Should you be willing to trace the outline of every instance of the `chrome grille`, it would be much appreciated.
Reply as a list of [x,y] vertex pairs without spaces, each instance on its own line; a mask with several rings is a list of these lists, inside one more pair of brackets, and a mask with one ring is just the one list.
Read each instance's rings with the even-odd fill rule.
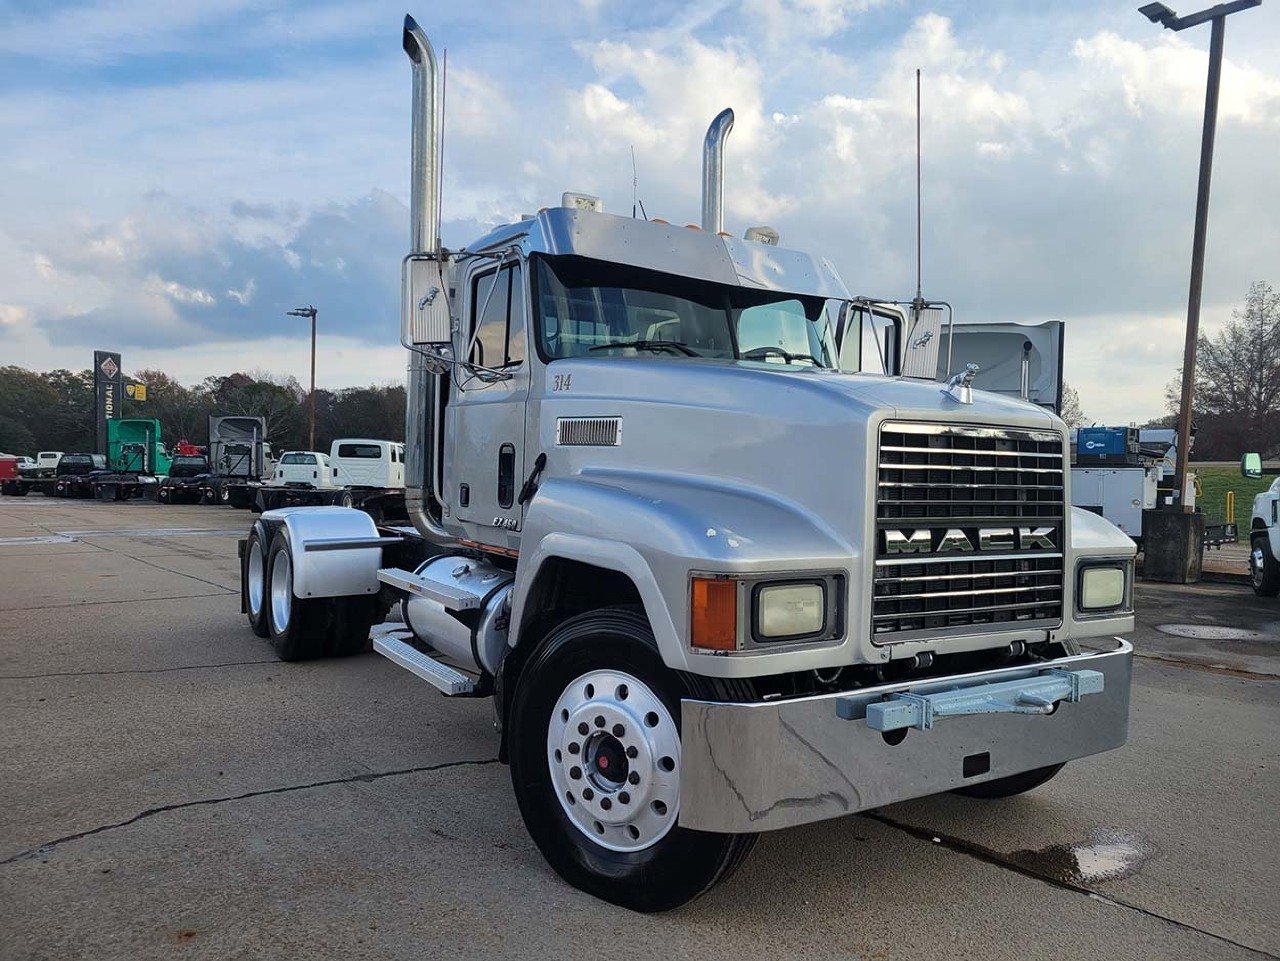
[[1057,626],[1062,620],[1065,519],[1064,440],[1059,432],[960,425],[887,423],[881,428],[877,473],[875,569],[872,606],[872,635],[878,642],[951,633]]

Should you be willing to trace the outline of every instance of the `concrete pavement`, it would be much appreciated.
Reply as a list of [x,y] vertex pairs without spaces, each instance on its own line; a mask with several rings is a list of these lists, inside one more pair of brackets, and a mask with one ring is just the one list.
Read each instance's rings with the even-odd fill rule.
[[[1139,588],[1139,630],[1131,741],[1120,751],[1075,763],[1034,794],[995,803],[944,795],[765,837],[737,876],[685,910],[640,917],[568,889],[546,866],[523,830],[496,747],[488,702],[446,699],[376,655],[295,665],[278,664],[237,612],[235,542],[249,515],[232,509],[44,500],[34,496],[0,503],[0,959],[216,958],[559,958],[622,952],[633,958],[1254,958],[1280,955],[1280,850],[1273,820],[1280,789],[1278,646],[1280,609],[1233,585]],[[1203,640],[1161,629],[1180,625],[1237,628],[1244,638]]]

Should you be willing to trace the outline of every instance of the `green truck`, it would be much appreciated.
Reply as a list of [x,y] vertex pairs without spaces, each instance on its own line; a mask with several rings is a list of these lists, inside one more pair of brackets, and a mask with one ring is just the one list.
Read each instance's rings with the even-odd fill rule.
[[172,459],[161,438],[161,426],[159,420],[146,418],[111,419],[107,423],[107,470],[91,474],[92,496],[102,500],[125,500],[133,497],[154,496],[158,486],[158,478],[168,475]]

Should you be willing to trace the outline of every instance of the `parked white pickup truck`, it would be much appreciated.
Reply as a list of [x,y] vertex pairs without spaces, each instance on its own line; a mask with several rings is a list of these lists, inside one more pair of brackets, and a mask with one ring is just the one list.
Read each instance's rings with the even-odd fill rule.
[[[1252,507],[1250,525],[1250,573],[1256,595],[1264,597],[1274,597],[1280,594],[1280,475],[1267,490],[1255,496]],[[1254,479],[1263,477],[1261,456],[1256,453],[1248,453],[1242,458],[1241,471],[1243,476]]]

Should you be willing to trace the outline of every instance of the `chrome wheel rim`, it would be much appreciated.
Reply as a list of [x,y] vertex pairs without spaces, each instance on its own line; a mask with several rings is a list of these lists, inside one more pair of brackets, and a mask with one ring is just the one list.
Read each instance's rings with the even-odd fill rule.
[[1255,544],[1250,554],[1250,570],[1253,586],[1257,588],[1261,587],[1263,581],[1264,561],[1263,549],[1261,544]]
[[631,852],[648,848],[665,836],[677,822],[679,799],[680,741],[675,721],[661,700],[640,680],[623,672],[600,670],[582,675],[567,686],[554,706],[548,725],[547,756],[552,784],[563,811],[575,828],[596,844],[612,851]]
[[276,633],[283,633],[288,629],[293,596],[291,559],[287,550],[282,550],[275,555],[271,571],[271,616]]
[[247,603],[250,615],[256,622],[261,610],[264,593],[264,579],[265,567],[260,538],[254,536],[250,541],[247,569]]

